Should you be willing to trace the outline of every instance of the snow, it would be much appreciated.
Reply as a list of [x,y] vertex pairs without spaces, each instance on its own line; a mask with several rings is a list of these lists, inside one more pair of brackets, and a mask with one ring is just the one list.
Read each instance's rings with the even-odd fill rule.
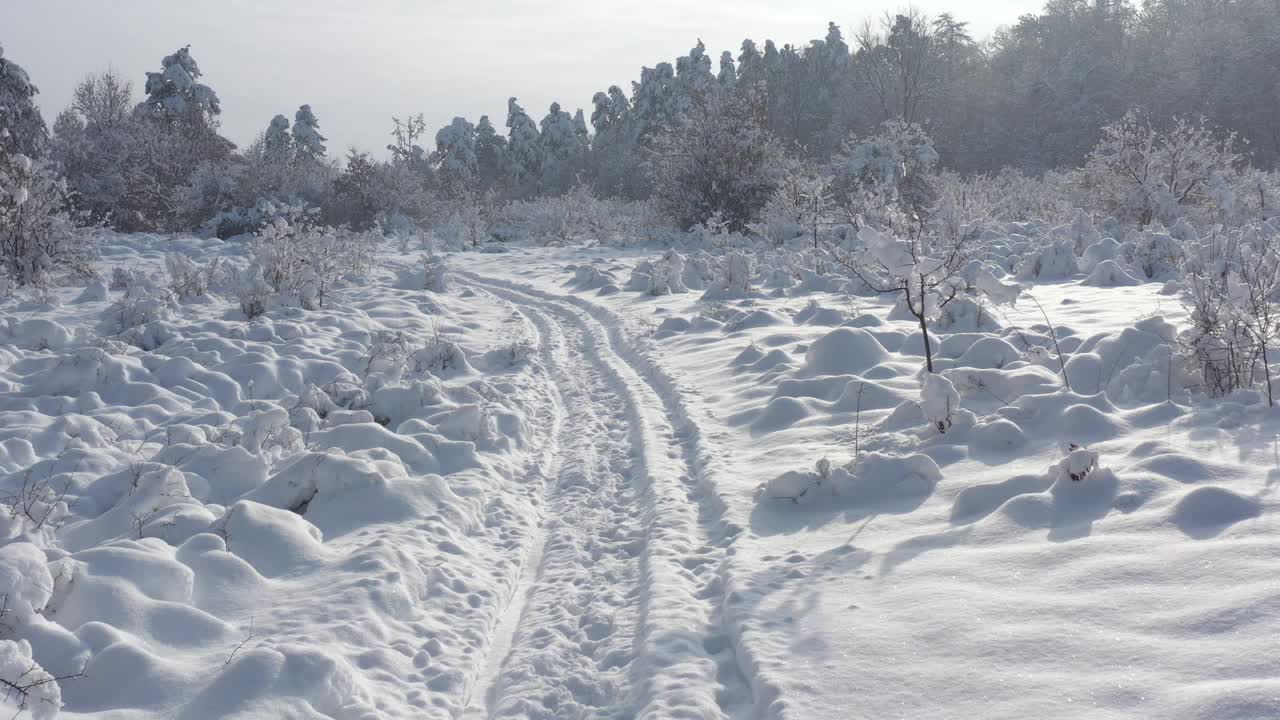
[[[0,495],[13,510],[0,514],[0,678],[40,678],[25,708],[34,717],[564,718],[1135,717],[1269,717],[1278,714],[1273,522],[1277,415],[1255,389],[1209,399],[1173,348],[1188,317],[1141,268],[1166,234],[1111,247],[1080,214],[1029,259],[1039,270],[974,268],[984,298],[958,298],[929,327],[936,373],[925,371],[919,322],[881,298],[812,271],[801,281],[778,253],[706,246],[553,248],[513,243],[502,253],[372,248],[375,261],[334,275],[322,304],[262,289],[260,315],[249,319],[231,281],[256,250],[251,242],[104,234],[99,280],[0,300]],[[880,263],[898,265],[905,251],[889,236],[867,234]]]

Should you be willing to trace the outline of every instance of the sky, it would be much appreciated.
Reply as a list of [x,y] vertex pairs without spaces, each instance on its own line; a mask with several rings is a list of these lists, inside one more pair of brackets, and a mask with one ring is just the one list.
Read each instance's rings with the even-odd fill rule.
[[[292,118],[299,104],[312,104],[333,155],[355,147],[382,155],[392,127],[392,118],[423,113],[430,133],[460,115],[474,122],[485,113],[499,129],[505,123],[507,98],[513,96],[537,120],[555,100],[569,110],[589,108],[592,95],[614,83],[629,91],[641,68],[684,55],[701,38],[716,63],[722,49],[737,52],[744,38],[799,44],[824,35],[829,20],[842,26],[848,39],[864,21],[903,6],[896,0],[600,0],[588,3],[541,0],[223,0],[197,3],[168,0],[0,0],[0,41],[6,58],[23,66],[41,90],[38,100],[49,122],[69,103],[74,86],[87,74],[113,68],[132,80],[140,95],[147,71],[159,71],[161,58],[188,43],[205,77],[222,101],[222,133],[241,145],[249,144],[277,113]],[[1042,6],[1042,0],[1018,0],[996,3],[967,0],[917,0],[911,5],[933,16],[945,10],[970,23],[972,35],[980,38]]]

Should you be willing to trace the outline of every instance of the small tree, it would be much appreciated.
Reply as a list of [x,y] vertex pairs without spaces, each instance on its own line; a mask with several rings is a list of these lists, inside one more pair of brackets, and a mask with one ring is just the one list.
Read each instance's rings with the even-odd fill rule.
[[742,231],[757,217],[777,188],[783,161],[783,151],[766,130],[763,99],[752,91],[721,93],[711,86],[691,96],[691,106],[678,124],[667,127],[654,138],[649,164],[659,207],[684,228],[690,228],[718,215],[730,231]]
[[897,120],[884,122],[876,135],[846,142],[842,151],[832,162],[833,190],[853,222],[870,221],[887,228],[904,230],[913,236],[923,232],[930,211],[938,201],[935,176],[938,156],[929,137],[920,126]]
[[908,312],[918,322],[922,335],[928,373],[934,372],[928,326],[951,301],[969,292],[971,288],[961,272],[974,257],[973,232],[932,243],[923,238],[903,240],[864,226],[857,234],[863,248],[856,253],[845,253],[832,244],[828,246],[836,262],[850,271],[874,292],[885,294],[899,294]]

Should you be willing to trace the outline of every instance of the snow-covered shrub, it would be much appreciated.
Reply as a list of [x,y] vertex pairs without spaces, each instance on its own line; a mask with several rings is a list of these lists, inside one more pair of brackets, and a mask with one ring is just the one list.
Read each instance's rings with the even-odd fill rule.
[[257,234],[253,243],[250,274],[242,280],[255,293],[261,289],[257,280],[257,274],[283,302],[309,309],[323,307],[327,294],[342,277],[363,272],[370,266],[378,239],[374,233],[339,229],[294,225],[277,220]]
[[904,315],[918,323],[924,345],[927,371],[933,373],[933,354],[928,327],[951,302],[968,294],[986,291],[992,302],[1011,302],[1017,297],[1018,289],[998,282],[988,271],[984,274],[974,262],[976,237],[969,232],[948,238],[913,237],[903,240],[889,233],[882,233],[868,226],[858,231],[859,248],[853,252],[832,247],[831,258],[874,293],[896,295]]
[[764,207],[760,221],[752,224],[749,230],[778,246],[799,236],[805,236],[815,247],[826,240],[835,221],[836,204],[834,195],[831,189],[832,178],[806,166],[797,166],[786,173],[779,182],[778,187]]
[[650,165],[658,208],[682,228],[687,229],[718,214],[727,224],[730,230],[741,231],[757,218],[777,187],[777,170],[782,164],[782,151],[761,122],[763,98],[753,92],[714,93],[708,90],[691,94],[689,106],[681,122],[654,137]]
[[179,298],[186,299],[202,297],[208,293],[211,288],[223,285],[232,277],[235,271],[221,258],[215,258],[207,263],[199,263],[180,253],[165,253],[166,273],[168,277],[168,288]]
[[627,289],[646,293],[657,296],[686,292],[688,288],[685,282],[687,267],[685,257],[674,250],[668,250],[661,258],[641,261],[633,270],[627,285]]
[[164,328],[164,322],[172,319],[177,311],[177,297],[173,291],[150,282],[130,285],[120,298],[103,310],[99,329],[103,334],[118,336],[120,340],[144,349],[153,349],[173,335],[172,331]]
[[[1224,198],[1221,192],[1226,177],[1236,174],[1243,157],[1234,151],[1235,137],[1212,126],[1203,118],[1194,122],[1177,118],[1166,131],[1158,130],[1147,118],[1131,110],[1122,118],[1102,128],[1102,138],[1092,152],[1078,179],[1083,190],[1091,195],[1099,206],[1123,221],[1145,226],[1156,220],[1170,225],[1188,209],[1215,214],[1210,189],[1217,187],[1220,202]],[[1223,177],[1214,184],[1215,174]]]
[[702,296],[704,300],[718,300],[732,298],[749,297],[752,293],[752,286],[757,270],[756,260],[751,254],[738,250],[725,252],[719,259],[718,266],[713,271],[710,285]]
[[442,257],[435,255],[424,255],[422,259],[424,271],[424,288],[429,291],[439,293],[447,292],[449,286],[447,265]]
[[444,220],[435,229],[435,233],[447,248],[456,249],[479,246],[491,238],[496,199],[492,193],[484,194],[471,193],[463,195],[447,204],[444,211]]
[[1067,278],[1079,271],[1074,250],[1074,242],[1068,238],[1050,243],[1023,260],[1017,271],[1017,279],[1022,280],[1038,280]]
[[653,232],[658,225],[653,203],[648,201],[630,201],[597,197],[585,186],[579,185],[560,196],[543,196],[510,202],[494,213],[488,234],[502,241],[527,241],[545,244],[564,244],[575,243],[609,245],[622,245],[642,239]]
[[944,433],[953,425],[953,416],[960,408],[960,396],[951,381],[940,375],[932,373],[926,373],[921,392],[920,407],[926,421],[935,426],[940,433]]
[[54,272],[70,271],[83,276],[92,276],[94,272],[91,262],[94,257],[92,235],[78,225],[67,209],[69,198],[64,183],[56,178],[48,166],[21,154],[9,155],[0,148],[0,273],[8,276],[19,285],[46,283]]
[[1192,325],[1178,338],[1198,364],[1206,391],[1216,395],[1226,395],[1237,389],[1252,387],[1260,381],[1266,381],[1269,400],[1272,394],[1268,346],[1280,339],[1280,250],[1275,233],[1262,228],[1248,227],[1220,246],[1224,254],[1201,264],[1201,272],[1188,275],[1183,299]]
[[5,687],[5,692],[0,697],[0,705],[14,711],[14,718],[25,710],[29,712],[32,720],[52,720],[58,716],[62,705],[61,690],[56,678],[34,661],[30,644],[26,639],[12,640],[0,640],[0,681]]
[[1139,277],[1152,280],[1163,280],[1177,274],[1182,261],[1183,245],[1166,232],[1158,228],[1144,230],[1131,236],[1122,244],[1121,252]]

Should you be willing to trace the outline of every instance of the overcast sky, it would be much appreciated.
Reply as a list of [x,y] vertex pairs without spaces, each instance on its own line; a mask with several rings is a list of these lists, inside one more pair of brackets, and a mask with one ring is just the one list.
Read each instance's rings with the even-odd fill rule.
[[[353,146],[380,152],[387,142],[393,116],[424,113],[430,133],[460,114],[473,122],[486,113],[500,129],[505,120],[506,99],[513,95],[538,120],[553,100],[571,110],[589,106],[593,93],[615,83],[628,91],[641,66],[675,60],[702,38],[716,63],[722,49],[737,52],[743,38],[800,44],[824,34],[828,20],[845,27],[847,39],[864,19],[903,6],[894,0],[601,0],[590,2],[535,0],[223,0],[197,3],[168,0],[1,0],[0,40],[7,58],[25,67],[42,91],[38,99],[49,121],[68,104],[73,87],[85,74],[113,67],[134,81],[139,94],[148,70],[158,70],[161,58],[188,43],[204,74],[203,81],[215,89],[222,101],[224,133],[239,144],[249,143],[277,112],[291,117],[299,104],[311,103],[334,154]],[[932,15],[947,10],[970,23],[974,37],[983,37],[1022,14],[1039,10],[1042,1],[917,0],[913,5]]]

